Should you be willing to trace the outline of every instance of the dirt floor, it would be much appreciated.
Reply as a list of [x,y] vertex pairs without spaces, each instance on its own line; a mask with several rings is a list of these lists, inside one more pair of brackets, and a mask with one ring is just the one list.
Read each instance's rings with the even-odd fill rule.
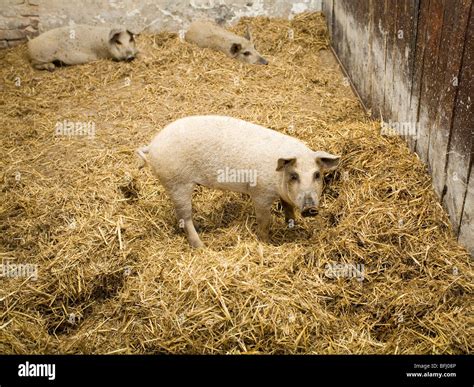
[[[267,66],[246,66],[215,52],[198,49],[167,33],[137,38],[143,56],[131,63],[101,61],[81,66],[62,68],[52,73],[33,70],[25,60],[26,46],[0,51],[0,131],[1,145],[0,251],[3,263],[36,266],[38,278],[4,275],[0,280],[0,353],[356,353],[472,353],[473,271],[469,255],[457,244],[447,217],[435,197],[426,168],[399,138],[380,136],[380,125],[364,114],[329,50],[324,18],[319,14],[306,14],[289,21],[264,18],[244,19],[234,28],[241,33],[248,22],[252,26],[257,48],[271,63]],[[178,118],[198,114],[217,114],[239,117],[300,138],[314,149],[343,155],[341,169],[328,176],[319,216],[301,219],[293,229],[285,224],[281,210],[275,205],[270,243],[260,243],[255,236],[255,218],[250,199],[239,194],[200,188],[194,198],[195,217],[206,249],[192,250],[178,227],[170,200],[148,169],[138,170],[134,152],[166,124]],[[60,135],[56,126],[64,121],[93,123],[91,135]],[[332,277],[327,268],[332,264],[363,265],[363,278]]]

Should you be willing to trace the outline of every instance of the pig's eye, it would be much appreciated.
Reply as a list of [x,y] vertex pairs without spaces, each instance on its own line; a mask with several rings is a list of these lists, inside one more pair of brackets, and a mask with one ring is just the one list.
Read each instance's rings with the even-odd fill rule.
[[247,51],[243,53],[244,56],[248,56],[251,55],[251,52]]
[[117,45],[121,45],[122,43],[121,42],[117,40],[116,43]]
[[299,179],[299,175],[296,173],[294,172],[290,174],[290,181],[297,181]]
[[315,172],[314,175],[314,179],[316,180],[320,179],[320,172]]

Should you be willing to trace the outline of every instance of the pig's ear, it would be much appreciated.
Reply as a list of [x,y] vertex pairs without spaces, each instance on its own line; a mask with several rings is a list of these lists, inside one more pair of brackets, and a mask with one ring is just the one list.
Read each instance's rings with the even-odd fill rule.
[[127,33],[129,34],[131,41],[134,41],[136,36],[138,36],[138,35],[132,32],[127,29],[126,32]]
[[326,171],[331,171],[335,170],[338,166],[340,161],[340,156],[333,155],[329,153],[322,151],[318,151],[314,153],[316,159],[316,163]]
[[249,25],[246,26],[246,31],[244,37],[246,39],[250,41],[251,42],[253,42],[253,38]]
[[233,43],[231,46],[230,51],[232,55],[236,55],[237,54],[241,51],[242,47],[243,46],[239,43]]
[[276,171],[280,171],[286,167],[286,166],[290,166],[295,164],[296,160],[296,158],[282,158],[278,159]]
[[119,29],[112,29],[109,34],[109,42],[112,44],[116,43],[119,41],[119,37],[123,30]]

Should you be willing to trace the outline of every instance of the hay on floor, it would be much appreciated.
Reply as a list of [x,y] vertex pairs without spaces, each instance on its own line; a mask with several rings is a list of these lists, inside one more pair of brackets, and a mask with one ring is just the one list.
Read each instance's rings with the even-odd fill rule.
[[[62,68],[53,73],[35,71],[25,62],[25,45],[1,52],[0,69],[2,84],[0,106],[1,148],[0,251],[3,262],[37,265],[38,279],[0,277],[0,353],[472,353],[474,344],[468,332],[472,306],[472,267],[467,252],[457,244],[447,217],[436,200],[426,168],[399,138],[380,136],[380,126],[364,114],[328,50],[328,35],[321,14],[302,14],[291,21],[265,18],[244,19],[234,28],[241,33],[248,22],[252,27],[258,50],[271,61],[269,66],[246,66],[215,52],[196,48],[167,33],[139,38],[142,57],[131,63],[101,61],[87,65]],[[247,196],[201,188],[194,197],[195,219],[206,247],[198,252],[190,249],[175,220],[171,202],[147,169],[138,172],[134,149],[147,143],[161,127],[178,118],[196,114],[219,114],[242,118],[303,139],[310,147],[343,155],[342,167],[328,178],[319,217],[300,219],[294,228],[288,228],[279,209],[274,209],[271,244],[262,244],[254,237],[255,217]],[[55,136],[57,122],[93,122],[93,136]],[[331,278],[327,272],[328,264],[364,265],[364,278]]]

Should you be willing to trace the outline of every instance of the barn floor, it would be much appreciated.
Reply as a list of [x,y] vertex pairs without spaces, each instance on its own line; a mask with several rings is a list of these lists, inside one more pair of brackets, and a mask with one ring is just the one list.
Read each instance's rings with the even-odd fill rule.
[[[242,32],[246,21],[252,24],[258,50],[271,61],[269,66],[245,66],[212,51],[195,49],[172,34],[138,37],[143,56],[132,63],[98,62],[82,66],[62,68],[53,73],[34,71],[25,60],[25,46],[0,52],[1,100],[1,149],[0,252],[4,262],[37,265],[38,279],[0,277],[0,353],[355,353],[472,353],[474,346],[468,327],[472,311],[473,271],[468,254],[456,242],[446,215],[436,200],[426,168],[398,138],[380,136],[380,125],[364,115],[329,50],[325,23],[321,14],[306,14],[289,21],[261,18],[243,20],[235,29]],[[275,206],[271,244],[261,244],[255,239],[255,217],[248,197],[200,188],[194,199],[195,215],[206,248],[196,251],[190,249],[175,220],[171,202],[147,169],[138,170],[134,149],[146,144],[161,127],[177,118],[196,114],[224,114],[245,119],[303,139],[314,149],[321,149],[344,156],[341,169],[328,178],[319,216],[301,219],[295,228],[286,227],[281,211]],[[95,123],[95,136],[55,136],[56,123],[66,121]],[[364,278],[330,278],[326,272],[326,264],[364,264]]]

